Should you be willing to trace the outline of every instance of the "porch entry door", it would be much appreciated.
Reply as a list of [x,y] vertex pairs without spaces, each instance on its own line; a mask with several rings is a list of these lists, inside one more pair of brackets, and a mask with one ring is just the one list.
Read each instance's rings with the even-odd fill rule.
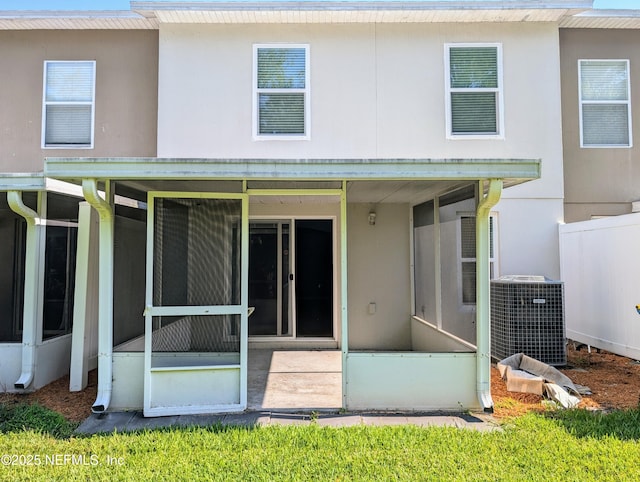
[[325,219],[293,219],[270,221],[252,221],[249,226],[249,306],[254,309],[249,319],[249,336],[307,337],[333,337],[333,221]]
[[180,193],[150,193],[148,201],[147,262],[147,283],[145,319],[145,358],[144,415],[149,416],[234,411],[246,409],[247,373],[247,339],[248,299],[247,292],[248,244],[248,197],[242,194]]

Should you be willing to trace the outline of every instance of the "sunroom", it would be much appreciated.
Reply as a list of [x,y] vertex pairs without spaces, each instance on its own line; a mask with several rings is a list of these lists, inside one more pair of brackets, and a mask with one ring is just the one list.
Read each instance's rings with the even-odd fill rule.
[[[74,319],[74,352],[72,356],[72,384],[87,372],[92,332],[97,332],[98,395],[93,411],[143,409],[146,416],[241,411],[247,409],[248,359],[252,350],[267,346],[296,350],[339,350],[341,362],[340,408],[347,410],[428,410],[491,409],[488,288],[490,272],[490,213],[505,187],[540,177],[540,160],[521,159],[264,159],[48,158],[45,165],[45,176],[81,185],[89,205],[80,209],[78,240],[77,302],[86,309]],[[461,225],[471,234],[472,252],[457,256]],[[474,301],[472,333],[468,331],[469,301]],[[129,200],[126,206],[112,202],[116,195]]]

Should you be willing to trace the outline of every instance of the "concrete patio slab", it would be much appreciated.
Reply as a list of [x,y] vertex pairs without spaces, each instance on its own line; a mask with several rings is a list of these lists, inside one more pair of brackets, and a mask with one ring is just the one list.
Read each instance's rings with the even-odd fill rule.
[[273,411],[290,410],[338,410],[342,405],[342,389],[341,352],[336,350],[288,350],[254,349],[249,351],[248,362],[248,409],[253,410],[269,410]]

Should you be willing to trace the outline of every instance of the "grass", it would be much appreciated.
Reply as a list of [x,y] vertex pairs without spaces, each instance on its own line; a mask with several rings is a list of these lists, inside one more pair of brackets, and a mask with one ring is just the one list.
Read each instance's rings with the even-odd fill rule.
[[[326,428],[313,424],[306,426],[275,426],[254,428],[224,427],[169,429],[125,434],[119,433],[81,437],[65,435],[58,422],[32,423],[25,429],[18,428],[19,424],[3,424],[0,436],[0,452],[15,455],[10,465],[0,465],[0,480],[247,480],[251,481],[272,480],[527,480],[535,481],[564,480],[640,480],[640,409],[601,415],[578,410],[539,414],[530,414],[510,420],[502,430],[486,433],[445,427],[425,428],[406,426]],[[22,414],[20,419],[34,422],[35,416]]]
[[69,422],[61,415],[38,404],[16,403],[18,404],[0,404],[0,433],[27,431],[32,431],[45,433],[57,438],[68,438],[73,432],[77,425]]

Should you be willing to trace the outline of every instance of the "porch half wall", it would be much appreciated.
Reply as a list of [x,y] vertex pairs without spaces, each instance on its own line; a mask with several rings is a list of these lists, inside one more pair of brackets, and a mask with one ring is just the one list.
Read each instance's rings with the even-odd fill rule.
[[476,387],[476,353],[421,353],[413,352],[391,353],[357,353],[349,352],[346,358],[346,369],[343,373],[348,387],[346,394],[346,409],[351,410],[409,410],[413,411],[479,409]]
[[[71,335],[65,335],[47,340],[35,346],[35,356],[36,362],[34,379],[27,391],[34,391],[69,373],[70,363],[69,354],[71,350]],[[24,343],[0,343],[0,392],[24,392],[24,390],[19,390],[14,387],[15,382],[19,379],[22,371],[22,352],[24,348]]]

